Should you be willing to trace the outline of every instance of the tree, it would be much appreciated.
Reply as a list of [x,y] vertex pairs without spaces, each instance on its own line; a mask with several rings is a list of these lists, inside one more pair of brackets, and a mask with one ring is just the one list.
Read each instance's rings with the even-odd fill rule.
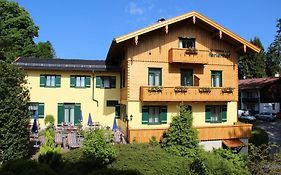
[[26,84],[25,75],[20,69],[9,63],[5,62],[1,60],[0,63],[0,164],[9,160],[18,159],[26,157],[28,153],[29,134],[28,129],[28,124],[30,120],[30,116],[28,108],[29,97],[29,93],[28,89],[24,85]]
[[197,129],[196,131],[193,127],[193,118],[191,112],[186,110],[186,109],[182,104],[179,108],[178,106],[178,112],[176,116],[173,116],[172,122],[170,123],[170,127],[167,132],[163,139],[162,143],[162,147],[169,152],[170,152],[177,155],[184,156],[194,156],[197,154],[197,150],[199,147],[199,143]]
[[266,72],[268,76],[274,76],[275,73],[281,73],[281,66],[280,68],[281,60],[281,18],[277,20],[277,25],[275,26],[279,29],[277,29],[277,33],[274,40],[270,45],[267,52],[266,57]]
[[5,0],[0,0],[0,59],[10,62],[14,61],[18,56],[25,57],[43,57],[47,56],[51,58],[55,57],[54,50],[50,42],[49,41],[45,42],[40,42],[36,45],[33,39],[38,36],[39,27],[35,25],[32,19],[27,11],[23,8],[18,5],[18,3]]
[[55,58],[55,51],[50,41],[45,41],[47,42],[40,42],[35,46],[37,46],[37,50],[35,56],[35,57],[40,58]]
[[243,79],[245,75],[246,78],[259,78],[266,77],[265,68],[265,55],[263,46],[259,38],[258,37],[254,37],[253,41],[251,38],[250,42],[260,48],[262,48],[261,49],[260,53],[248,53],[241,56],[238,61],[239,61],[239,79]]

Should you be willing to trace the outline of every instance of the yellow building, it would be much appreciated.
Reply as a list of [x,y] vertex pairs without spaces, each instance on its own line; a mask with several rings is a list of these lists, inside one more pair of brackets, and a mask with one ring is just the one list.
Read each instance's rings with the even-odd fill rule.
[[[112,42],[106,58],[105,62],[100,61],[56,60],[18,59],[16,63],[27,71],[32,103],[36,102],[38,109],[42,109],[41,105],[44,104],[44,115],[51,114],[56,116],[57,123],[66,122],[77,123],[80,108],[83,116],[83,126],[87,123],[88,113],[92,114],[93,120],[105,126],[111,126],[115,115],[119,118],[118,122],[120,130],[122,130],[129,142],[135,141],[140,142],[147,142],[153,136],[160,140],[163,132],[168,129],[172,116],[176,114],[177,107],[181,102],[192,112],[195,126],[199,132],[199,138],[207,151],[224,145],[232,147],[239,146],[242,142],[246,143],[251,131],[252,125],[237,123],[238,77],[238,54],[249,52],[255,53],[261,51],[257,47],[202,15],[194,11],[168,20],[160,20],[156,24],[116,38]],[[75,116],[73,120],[66,120],[69,112]],[[110,88],[104,88],[103,85],[109,83],[114,85]]]

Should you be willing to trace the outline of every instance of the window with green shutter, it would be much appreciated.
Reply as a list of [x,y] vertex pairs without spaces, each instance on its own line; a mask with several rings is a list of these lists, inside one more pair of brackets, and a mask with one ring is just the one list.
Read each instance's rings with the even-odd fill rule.
[[167,106],[143,106],[142,109],[142,124],[166,124],[167,122]]
[[38,118],[44,118],[44,103],[32,102],[29,104],[29,109],[31,113],[31,118],[35,118],[34,117],[36,114]]
[[97,76],[96,79],[96,88],[116,88],[116,76]]
[[91,77],[89,76],[72,75],[71,75],[70,78],[70,87],[83,88],[89,88],[90,86],[91,81]]
[[161,109],[161,122],[162,124],[166,124],[167,122],[167,106],[162,106]]
[[74,109],[74,125],[76,125],[80,123],[79,120],[81,113],[81,104],[80,103],[76,103]]
[[58,108],[57,121],[58,125],[62,125],[64,122],[64,104],[62,103],[58,103]]
[[63,125],[61,124],[68,125],[75,125],[79,124],[80,121],[79,121],[81,113],[81,104],[79,103],[58,103],[58,125]]
[[207,105],[205,108],[205,122],[213,123],[217,123],[226,122],[227,120],[227,106],[225,105]]
[[222,87],[222,71],[211,71],[211,87]]
[[142,124],[148,124],[148,107],[147,106],[143,106],[142,109]]
[[38,118],[44,118],[44,103],[38,103]]
[[40,77],[40,87],[60,87],[61,85],[61,76],[59,75],[45,75],[41,74]]

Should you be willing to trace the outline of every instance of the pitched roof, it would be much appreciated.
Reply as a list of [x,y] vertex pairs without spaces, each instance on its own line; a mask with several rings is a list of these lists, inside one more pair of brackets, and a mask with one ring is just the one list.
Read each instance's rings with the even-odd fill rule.
[[110,70],[114,71],[119,70],[119,68],[111,65],[106,65],[105,61],[103,60],[91,60],[71,59],[56,59],[36,58],[24,58],[20,57],[14,61],[14,65],[16,65],[23,68],[24,69],[47,70],[62,70],[83,71],[103,71]]
[[281,79],[278,77],[269,77],[267,78],[261,78],[249,79],[239,80],[239,89],[243,90],[248,89],[259,89],[264,87],[269,84],[271,84]]
[[110,50],[115,44],[117,44],[127,40],[141,35],[155,30],[166,26],[172,24],[189,18],[193,18],[201,20],[204,23],[212,27],[218,29],[216,30],[223,32],[221,33],[229,36],[229,37],[238,42],[241,43],[241,46],[245,45],[246,47],[255,52],[260,52],[261,49],[244,39],[225,28],[213,21],[199,13],[195,11],[191,11],[191,12],[172,18],[152,25],[130,33],[118,37],[113,39]]

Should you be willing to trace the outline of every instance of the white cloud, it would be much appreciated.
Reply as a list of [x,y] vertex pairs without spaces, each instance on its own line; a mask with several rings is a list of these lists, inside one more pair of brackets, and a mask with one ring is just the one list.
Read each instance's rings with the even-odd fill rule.
[[144,9],[140,7],[135,3],[134,2],[130,2],[127,7],[126,10],[129,14],[134,15],[142,15],[144,13]]

